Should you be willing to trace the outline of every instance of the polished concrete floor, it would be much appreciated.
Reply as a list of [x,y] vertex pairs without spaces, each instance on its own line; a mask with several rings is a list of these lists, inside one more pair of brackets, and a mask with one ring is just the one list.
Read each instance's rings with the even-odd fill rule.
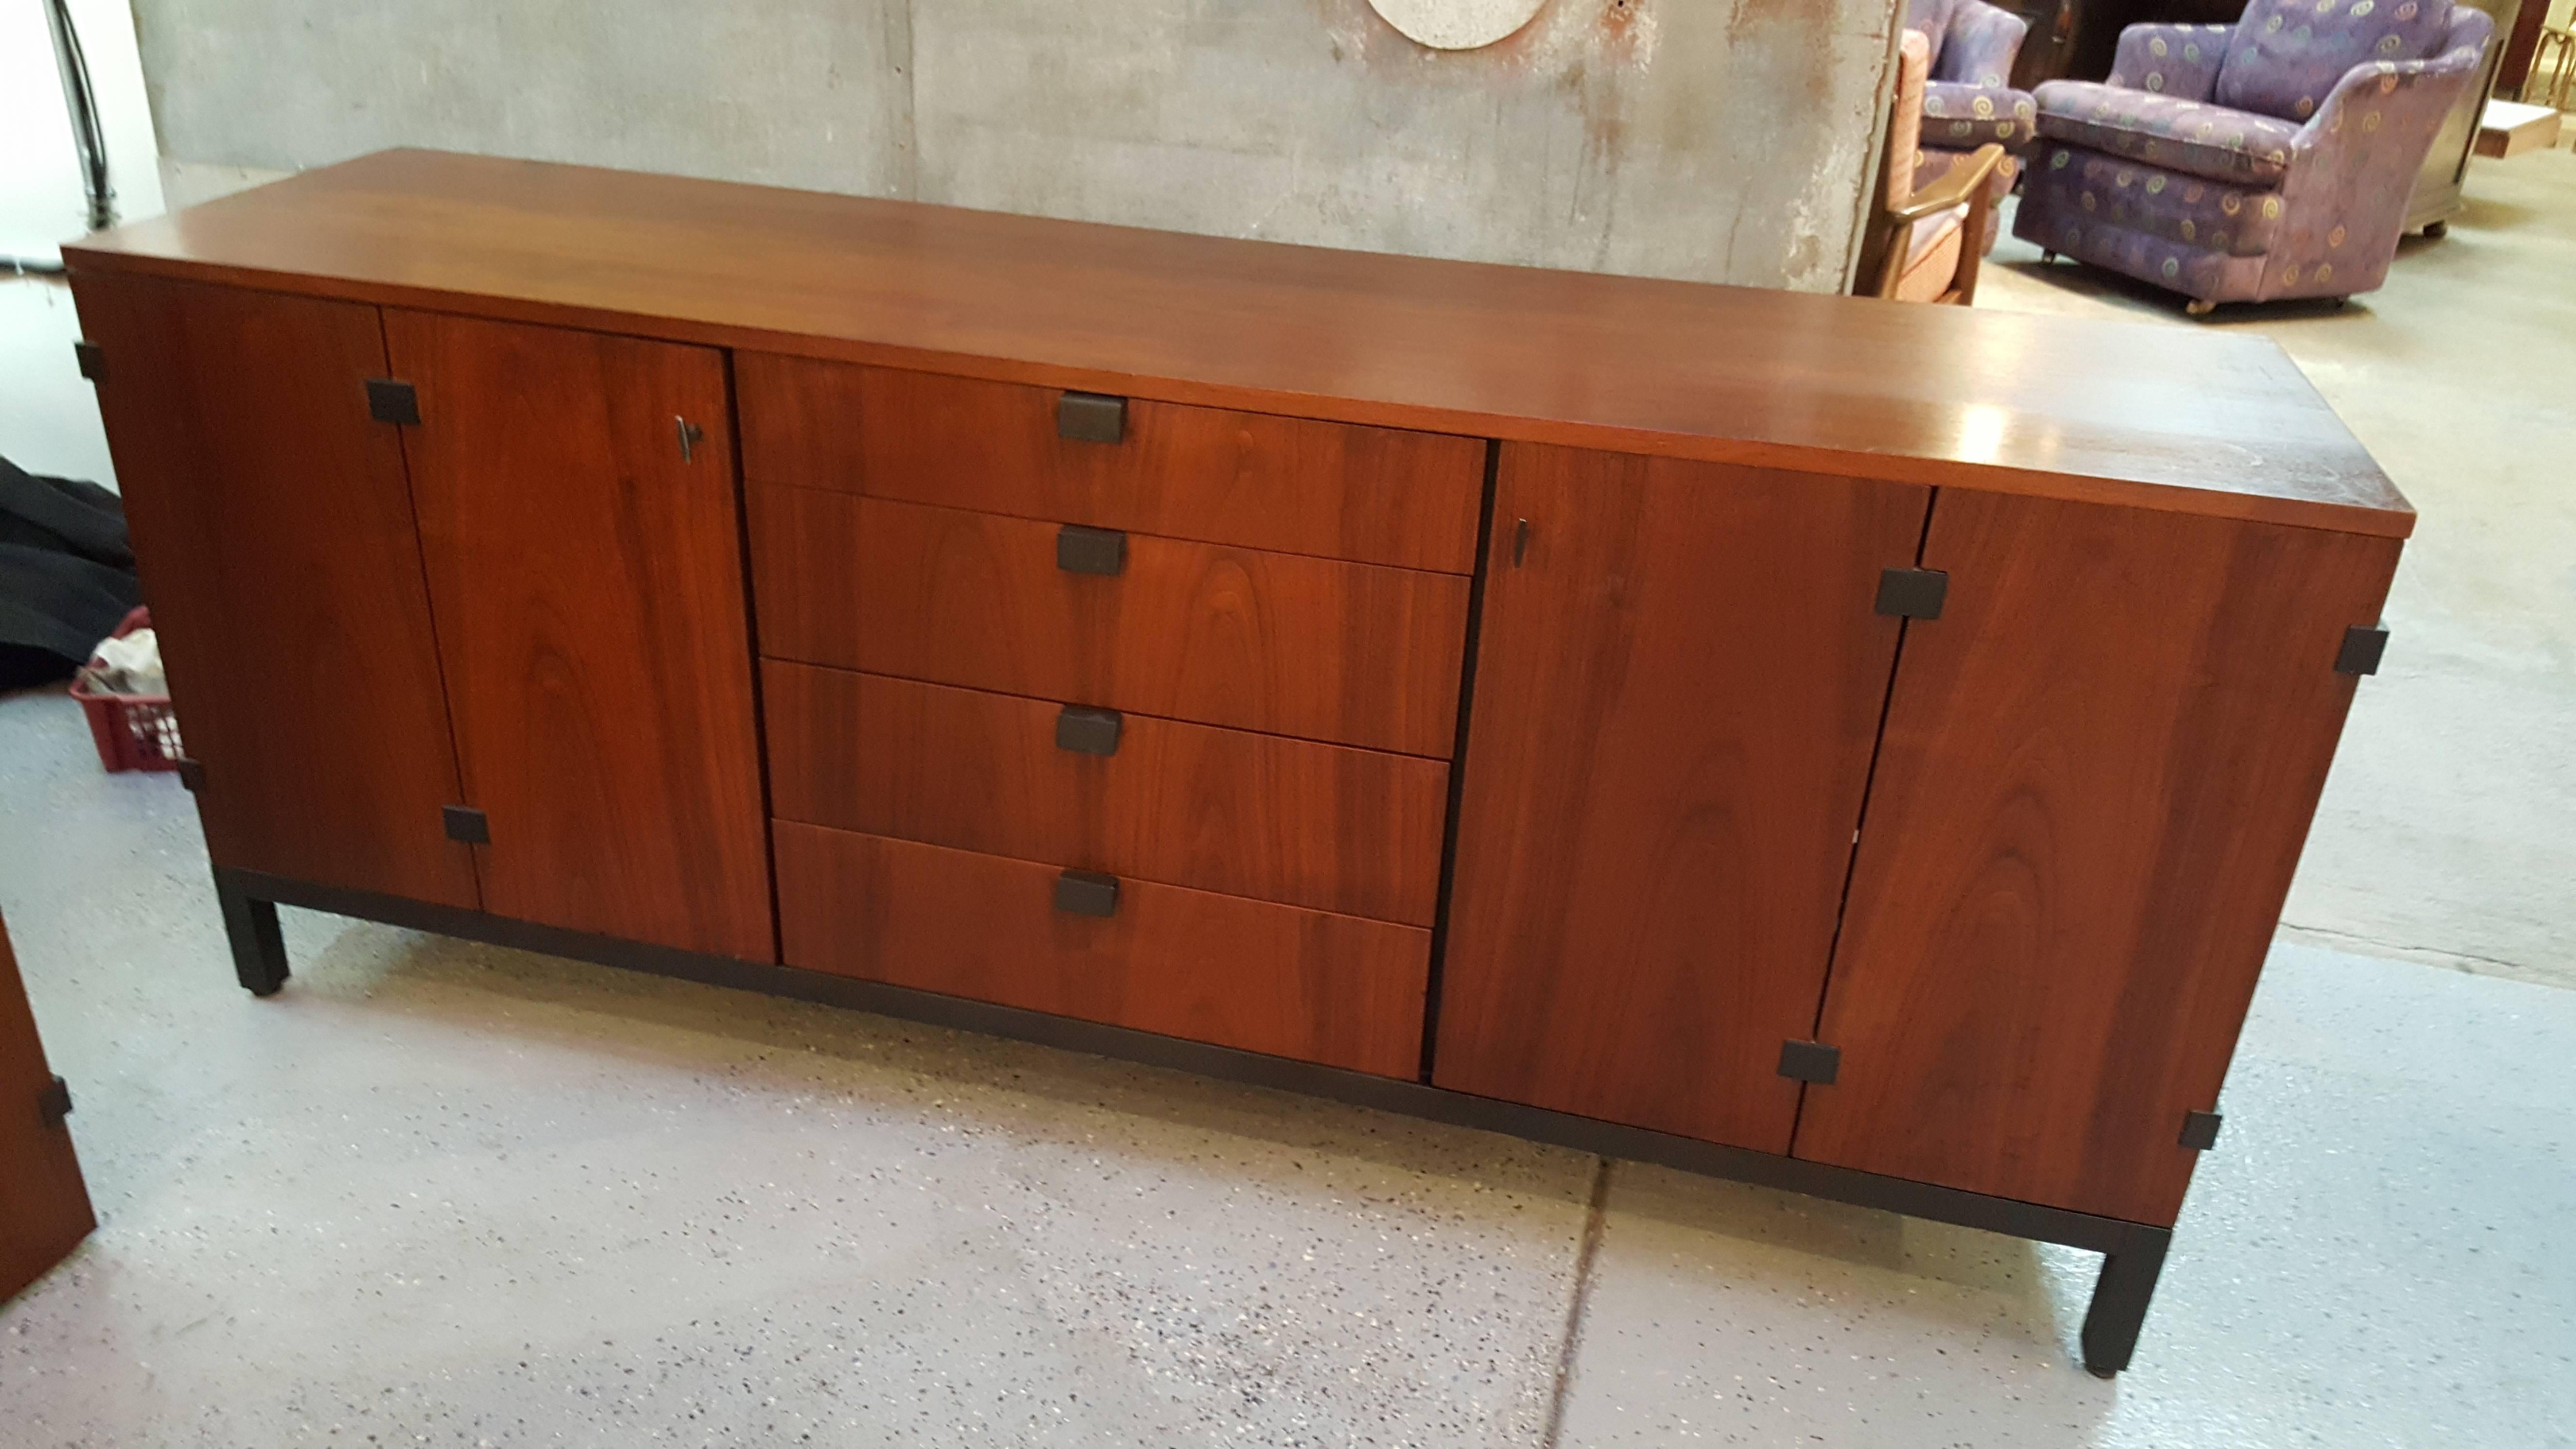
[[[2204,1162],[2133,1371],[2103,1383],[2074,1366],[2090,1256],[1084,1057],[288,912],[297,980],[267,1003],[232,986],[192,814],[169,776],[100,776],[74,706],[53,693],[0,698],[0,896],[51,1051],[80,1102],[73,1120],[103,1227],[69,1262],[0,1312],[0,1446],[385,1444],[2353,1446],[2576,1445],[2576,993],[2531,982],[2574,981],[2576,549],[2570,547],[2576,159],[2560,154],[2485,169],[2449,242],[2410,248],[2391,289],[2342,311],[2219,317],[2281,338],[2425,513],[2391,612],[2398,643],[2362,700],[2228,1088],[2226,1138]],[[2157,299],[2005,252],[1984,301],[2188,325]],[[15,334],[0,376],[55,353]]]

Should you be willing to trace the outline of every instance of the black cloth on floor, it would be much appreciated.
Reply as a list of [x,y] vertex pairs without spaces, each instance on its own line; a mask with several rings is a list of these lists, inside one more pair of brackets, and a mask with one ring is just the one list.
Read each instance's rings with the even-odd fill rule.
[[111,491],[89,482],[31,474],[0,458],[0,690],[69,678],[140,600],[119,497]]

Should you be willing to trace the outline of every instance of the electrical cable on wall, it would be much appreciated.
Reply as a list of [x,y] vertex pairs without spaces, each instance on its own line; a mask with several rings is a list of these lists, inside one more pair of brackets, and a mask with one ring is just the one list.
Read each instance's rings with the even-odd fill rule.
[[[93,232],[112,226],[116,220],[106,145],[98,116],[95,93],[67,0],[44,0],[79,163],[86,204],[86,225]],[[60,274],[64,269],[62,263],[0,257],[0,269],[18,274]]]

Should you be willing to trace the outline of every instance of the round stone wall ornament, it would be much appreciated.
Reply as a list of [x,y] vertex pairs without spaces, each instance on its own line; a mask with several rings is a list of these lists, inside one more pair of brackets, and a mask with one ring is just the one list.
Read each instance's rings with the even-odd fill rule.
[[1380,16],[1406,37],[1426,47],[1447,50],[1467,50],[1492,44],[1522,29],[1543,7],[1547,0],[1368,0]]

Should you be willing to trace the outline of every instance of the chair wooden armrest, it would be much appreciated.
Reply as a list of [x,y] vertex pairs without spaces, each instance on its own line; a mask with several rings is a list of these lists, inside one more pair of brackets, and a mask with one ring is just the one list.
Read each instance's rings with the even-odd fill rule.
[[1972,303],[1982,259],[1981,243],[1987,214],[1991,210],[1990,181],[2006,154],[2001,144],[1988,143],[1949,170],[1937,183],[1899,207],[1886,208],[1877,219],[1885,249],[1876,296],[1893,299],[1909,258],[1911,229],[1916,223],[1963,205],[1969,209],[1961,224],[1963,236],[1959,268],[1943,299],[1964,306]]
[[1974,204],[1985,197],[1985,190],[1994,172],[2004,159],[2005,151],[2000,144],[1990,143],[1976,150],[1965,162],[1953,166],[1932,188],[1919,193],[1904,206],[1891,208],[1885,214],[1885,220],[1892,226],[1903,227],[1965,203]]

